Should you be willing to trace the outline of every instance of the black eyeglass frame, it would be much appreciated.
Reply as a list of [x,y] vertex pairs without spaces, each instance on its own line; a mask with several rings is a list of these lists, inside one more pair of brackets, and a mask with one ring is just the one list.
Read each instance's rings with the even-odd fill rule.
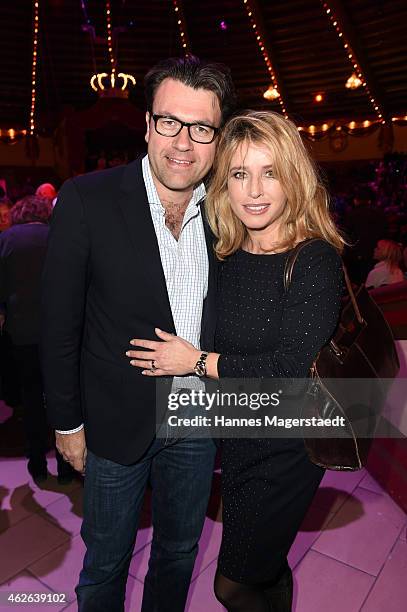
[[[211,144],[215,139],[221,128],[217,127],[198,122],[185,122],[175,117],[150,113],[150,115],[154,122],[155,131],[160,135],[170,138],[176,137],[180,133],[184,126],[187,127],[189,136],[191,140],[200,144]],[[206,142],[198,141],[191,135],[191,127],[196,125],[201,125],[211,129],[214,131],[213,136],[211,140]],[[180,127],[178,131],[173,135],[163,134],[157,130],[157,123],[159,119],[170,119],[179,123],[180,123]]]

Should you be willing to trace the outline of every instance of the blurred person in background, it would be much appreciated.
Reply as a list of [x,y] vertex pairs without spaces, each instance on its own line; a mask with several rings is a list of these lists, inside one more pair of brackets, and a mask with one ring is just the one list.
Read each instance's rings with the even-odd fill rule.
[[[8,333],[4,330],[5,316],[5,306],[0,302],[0,397],[11,407],[16,408],[20,402],[19,383],[13,358],[11,340]],[[6,196],[3,188],[0,186],[0,235],[11,227],[11,214],[12,202]]]
[[[2,307],[2,319],[4,328],[11,338],[14,359],[17,366],[21,384],[24,426],[26,437],[28,461],[28,470],[35,482],[42,482],[48,477],[46,454],[48,447],[48,432],[38,349],[39,329],[40,282],[45,254],[49,228],[48,221],[52,209],[51,200],[33,196],[26,196],[15,204],[11,212],[12,226],[0,234],[0,303]],[[73,471],[57,452],[59,482],[63,483],[71,480]]]
[[42,183],[37,189],[35,194],[39,197],[50,201],[52,205],[52,209],[55,205],[57,200],[57,191],[54,186],[50,183]]
[[357,284],[364,283],[368,273],[371,269],[374,263],[373,254],[377,241],[382,238],[386,233],[387,222],[384,212],[375,206],[375,196],[373,191],[369,187],[363,186],[359,186],[355,191],[353,199],[353,207],[346,215],[344,221],[344,230],[349,239],[350,247],[345,248],[344,257],[345,262],[351,280]]
[[369,272],[365,283],[366,287],[376,287],[401,282],[405,279],[401,268],[403,260],[403,254],[402,247],[397,243],[391,240],[379,240],[375,248],[373,256],[377,262],[373,269]]
[[42,183],[37,189],[35,195],[41,198],[53,201],[57,196],[57,192],[54,186],[50,183]]
[[6,197],[0,198],[0,233],[8,229],[11,225],[11,215],[10,210],[12,206],[11,201]]

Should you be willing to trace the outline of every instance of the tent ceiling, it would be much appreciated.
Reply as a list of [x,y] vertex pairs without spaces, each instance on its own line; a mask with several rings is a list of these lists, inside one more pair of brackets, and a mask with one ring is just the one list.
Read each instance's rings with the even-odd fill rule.
[[[332,27],[319,0],[258,0],[289,114],[301,123],[321,122],[337,118],[355,120],[375,117],[364,88],[349,92],[344,85],[352,70],[341,41]],[[89,86],[90,76],[95,72],[107,72],[108,64],[103,0],[41,0],[38,94],[39,128],[51,129],[57,124],[59,114],[65,105],[80,109],[90,107],[98,97]],[[192,52],[204,58],[225,62],[231,67],[242,105],[246,107],[280,109],[278,102],[268,103],[262,96],[270,81],[242,0],[182,0]],[[335,4],[343,10],[355,43],[389,117],[407,113],[407,85],[405,68],[407,60],[407,5],[405,0],[335,0]],[[142,77],[155,62],[168,56],[181,54],[179,31],[171,0],[112,0],[112,28],[120,28],[116,40],[118,67],[122,72],[133,74],[138,80],[130,98],[139,108],[143,108]],[[1,2],[0,127],[23,127],[27,125],[30,102],[32,39],[32,17],[27,0]],[[324,103],[315,104],[313,94],[325,91]],[[228,29],[219,27],[223,20]]]

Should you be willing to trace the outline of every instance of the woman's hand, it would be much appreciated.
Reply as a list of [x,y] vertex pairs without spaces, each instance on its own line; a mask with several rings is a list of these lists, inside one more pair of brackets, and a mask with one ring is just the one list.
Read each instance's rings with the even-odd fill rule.
[[179,337],[155,328],[155,333],[162,341],[153,341],[141,339],[134,339],[130,341],[130,344],[137,348],[148,350],[131,350],[126,352],[126,355],[131,358],[130,364],[135,367],[143,368],[142,374],[148,376],[163,376],[165,375],[178,376],[190,374],[194,372],[194,368],[202,352],[185,340]]

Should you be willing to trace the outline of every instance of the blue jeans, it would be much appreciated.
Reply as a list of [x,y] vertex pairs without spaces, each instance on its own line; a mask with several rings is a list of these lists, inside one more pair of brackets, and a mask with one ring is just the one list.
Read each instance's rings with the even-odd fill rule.
[[140,512],[147,484],[150,480],[152,488],[152,511],[153,537],[149,567],[145,580],[141,612],[184,612],[190,582],[209,499],[216,447],[213,440],[189,438],[170,440],[156,438],[145,454],[135,465],[123,466],[88,452],[86,468],[84,500],[84,518],[81,533],[87,549],[78,585],[76,589],[79,612],[122,612],[124,608],[125,591],[129,567],[137,533]]

